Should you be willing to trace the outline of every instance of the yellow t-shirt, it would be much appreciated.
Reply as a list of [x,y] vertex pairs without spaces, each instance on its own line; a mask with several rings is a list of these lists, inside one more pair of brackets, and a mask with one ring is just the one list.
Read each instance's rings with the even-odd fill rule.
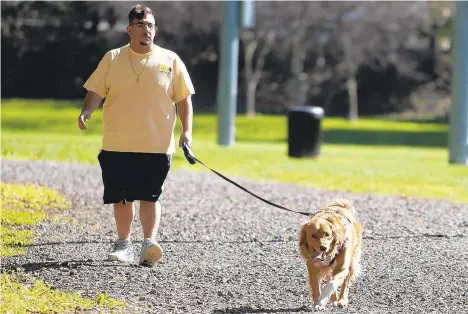
[[171,154],[175,152],[174,129],[176,121],[176,111],[175,104],[194,93],[194,88],[184,63],[176,53],[158,46],[154,44],[152,52],[141,54],[134,52],[128,45],[108,51],[104,56],[95,70],[83,86],[89,91],[93,91],[105,99],[103,107],[103,149],[110,151],[164,153]]

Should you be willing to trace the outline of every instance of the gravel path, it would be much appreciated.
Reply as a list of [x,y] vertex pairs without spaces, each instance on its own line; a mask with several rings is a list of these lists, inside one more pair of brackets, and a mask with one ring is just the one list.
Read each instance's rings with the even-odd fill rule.
[[[130,265],[113,264],[104,260],[116,235],[111,206],[101,204],[102,189],[99,166],[37,161],[20,161],[2,160],[2,181],[14,183],[34,182],[57,189],[72,200],[72,209],[65,214],[73,219],[73,223],[43,224],[37,228],[37,236],[25,256],[3,259],[3,267],[20,268],[44,279],[54,287],[75,291],[86,297],[93,297],[101,291],[115,298],[124,299],[129,303],[128,313],[302,313],[313,312],[307,288],[306,267],[297,250],[297,235],[300,224],[306,217],[269,206],[209,172],[193,173],[171,171],[166,185],[159,239],[165,251],[165,258],[153,269]],[[364,228],[363,273],[351,291],[349,308],[345,310],[328,308],[324,313],[468,313],[468,205],[459,205],[444,201],[433,201],[359,194],[327,192],[288,184],[257,183],[241,179],[235,180],[273,202],[300,210],[311,210],[325,205],[337,196],[345,196],[353,200]],[[137,215],[133,235],[137,255],[141,242],[141,232]]]

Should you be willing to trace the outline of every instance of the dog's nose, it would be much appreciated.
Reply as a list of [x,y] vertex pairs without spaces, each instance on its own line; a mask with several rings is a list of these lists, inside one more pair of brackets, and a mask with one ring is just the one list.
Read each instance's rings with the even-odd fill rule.
[[325,251],[328,249],[324,246],[320,246],[320,250],[324,252]]

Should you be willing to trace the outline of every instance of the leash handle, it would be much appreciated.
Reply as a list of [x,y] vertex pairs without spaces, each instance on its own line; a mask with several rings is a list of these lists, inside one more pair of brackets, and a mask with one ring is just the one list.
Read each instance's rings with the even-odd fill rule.
[[219,176],[239,188],[255,197],[272,206],[285,210],[303,215],[309,216],[310,214],[311,213],[304,212],[300,212],[289,209],[280,205],[278,205],[261,197],[257,195],[230,179],[218,172],[205,165],[204,163],[197,159],[191,149],[184,143],[183,142],[182,146],[184,153],[185,156],[188,162],[193,165],[197,162],[199,163]]
[[196,163],[196,159],[195,156],[192,151],[186,144],[187,143],[183,143],[182,146],[184,153],[185,156],[188,162],[193,165],[194,164]]

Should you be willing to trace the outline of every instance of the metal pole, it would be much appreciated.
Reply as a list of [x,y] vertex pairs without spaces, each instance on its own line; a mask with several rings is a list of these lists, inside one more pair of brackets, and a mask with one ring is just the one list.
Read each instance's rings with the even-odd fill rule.
[[241,0],[240,3],[239,16],[240,20],[239,25],[243,28],[253,28],[255,25],[255,5],[254,0]]
[[218,144],[228,146],[233,145],[235,138],[235,121],[237,102],[238,61],[239,41],[238,33],[239,1],[223,1],[223,18],[220,39],[221,43],[219,67],[218,92],[217,94],[218,122]]
[[455,1],[455,14],[453,58],[452,102],[450,119],[449,148],[449,162],[468,165],[468,1]]

